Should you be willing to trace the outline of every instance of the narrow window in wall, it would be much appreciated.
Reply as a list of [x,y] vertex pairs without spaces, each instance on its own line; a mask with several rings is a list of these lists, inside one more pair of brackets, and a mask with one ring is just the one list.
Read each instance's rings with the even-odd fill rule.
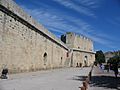
[[62,65],[63,57],[61,57],[61,60],[60,65]]
[[43,56],[44,65],[46,65],[47,61],[47,53],[45,52]]
[[67,51],[66,56],[69,57],[69,52],[68,53]]

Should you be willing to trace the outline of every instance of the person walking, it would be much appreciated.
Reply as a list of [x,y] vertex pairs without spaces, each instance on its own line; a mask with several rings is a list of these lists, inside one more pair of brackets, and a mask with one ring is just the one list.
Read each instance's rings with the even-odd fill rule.
[[109,72],[110,66],[110,64],[108,62],[106,66],[107,72]]
[[117,78],[118,72],[118,64],[116,63],[114,64],[113,65],[113,70],[116,78]]

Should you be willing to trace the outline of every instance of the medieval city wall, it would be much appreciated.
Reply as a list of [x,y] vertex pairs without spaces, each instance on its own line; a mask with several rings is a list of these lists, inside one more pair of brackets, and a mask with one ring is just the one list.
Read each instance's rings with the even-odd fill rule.
[[44,69],[57,68],[67,66],[67,59],[66,54],[68,51],[68,50],[67,46],[58,39],[51,33],[47,30],[41,25],[36,22],[32,17],[28,15],[18,6],[11,0],[0,0],[0,70],[1,70],[5,67],[7,67],[8,68],[10,73],[24,72],[27,71],[34,71]]
[[12,0],[0,0],[0,69],[1,71],[4,67],[8,68],[10,73],[26,72],[30,71],[34,71],[46,69],[50,69],[64,67],[69,67],[71,66],[76,67],[77,62],[78,63],[82,63],[83,66],[85,66],[85,62],[86,62],[88,66],[94,62],[95,58],[95,54],[93,51],[93,41],[90,39],[86,37],[81,35],[77,35],[73,33],[67,33],[66,36],[66,44],[65,44],[53,34],[46,29],[32,18],[31,16],[27,14]]

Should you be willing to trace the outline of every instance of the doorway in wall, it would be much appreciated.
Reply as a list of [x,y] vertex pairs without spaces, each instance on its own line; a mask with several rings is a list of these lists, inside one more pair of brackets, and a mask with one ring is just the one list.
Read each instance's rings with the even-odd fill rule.
[[84,66],[88,66],[88,56],[85,56],[84,59]]
[[60,65],[62,65],[63,59],[63,57],[61,57],[61,60]]

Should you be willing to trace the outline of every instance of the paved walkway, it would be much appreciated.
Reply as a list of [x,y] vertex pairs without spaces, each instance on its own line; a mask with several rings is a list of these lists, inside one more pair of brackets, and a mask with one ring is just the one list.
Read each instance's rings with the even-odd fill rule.
[[0,90],[81,90],[77,87],[80,87],[82,84],[83,79],[84,81],[85,76],[87,76],[90,70],[90,68],[82,68],[84,69],[76,68],[67,68],[65,69],[59,69],[44,71],[37,72],[25,73],[20,74],[10,75],[8,80],[0,80]]
[[92,77],[92,79],[89,90],[120,90],[120,76],[119,74],[118,79],[117,77],[116,79],[113,71],[108,72],[105,70],[101,70],[97,67],[94,67]]

